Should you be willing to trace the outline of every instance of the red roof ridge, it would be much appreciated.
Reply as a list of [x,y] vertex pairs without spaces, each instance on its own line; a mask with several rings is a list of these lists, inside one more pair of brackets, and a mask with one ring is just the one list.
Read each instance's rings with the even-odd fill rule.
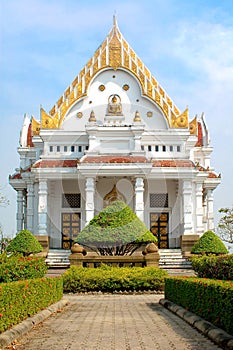
[[78,159],[40,159],[40,160],[34,163],[33,168],[54,168],[58,167],[62,168],[67,167],[76,167],[79,161]]
[[147,158],[144,156],[135,156],[131,155],[123,156],[118,155],[114,156],[110,155],[111,156],[105,155],[101,155],[103,156],[85,156],[81,161],[81,163],[115,163],[119,164],[124,163],[147,163],[149,162]]

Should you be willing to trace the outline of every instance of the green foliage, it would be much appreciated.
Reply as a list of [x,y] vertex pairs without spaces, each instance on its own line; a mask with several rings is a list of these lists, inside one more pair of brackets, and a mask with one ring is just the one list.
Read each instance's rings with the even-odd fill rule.
[[2,332],[10,328],[10,327],[35,314],[39,311],[60,300],[63,295],[63,287],[61,278],[57,277],[58,278],[47,278],[37,279],[7,283],[2,283],[0,286],[0,332]]
[[199,239],[194,245],[191,250],[191,253],[194,254],[227,254],[228,252],[227,248],[225,246],[221,240],[214,232],[210,231],[206,231]]
[[196,314],[232,335],[233,335],[233,325],[232,321],[233,309],[233,285],[231,281],[220,281],[196,278],[169,277],[165,281],[165,298],[179,305]]
[[164,280],[168,275],[166,271],[156,268],[148,267],[142,268],[138,267],[126,268],[111,267],[103,264],[100,268],[86,268],[73,266],[62,275],[63,278],[64,292],[73,292],[71,293],[81,292],[100,291],[105,292],[126,291],[142,291],[148,290],[159,291],[163,290],[164,284]]
[[141,244],[145,242],[156,242],[157,240],[144,224],[128,206],[123,201],[115,201],[92,219],[88,225],[84,228],[78,236],[76,242],[82,245],[97,249],[102,255],[124,255],[133,252],[137,247],[136,243]]
[[231,244],[233,244],[233,208],[223,208],[219,209],[219,212],[224,214],[224,215],[220,220],[218,226],[218,232],[222,240]]
[[41,245],[29,230],[21,230],[16,236],[9,244],[6,249],[7,252],[16,253],[20,253],[26,256],[37,253],[41,252],[43,249]]
[[44,258],[32,256],[28,257],[24,257],[21,255],[13,255],[8,257],[7,254],[0,254],[0,282],[9,282],[28,279],[39,278],[43,277],[46,273],[48,268],[45,262]]
[[198,277],[210,278],[214,279],[225,280],[233,280],[233,254],[229,255],[219,256],[209,256],[193,257],[191,258],[192,266],[193,270],[197,273]]

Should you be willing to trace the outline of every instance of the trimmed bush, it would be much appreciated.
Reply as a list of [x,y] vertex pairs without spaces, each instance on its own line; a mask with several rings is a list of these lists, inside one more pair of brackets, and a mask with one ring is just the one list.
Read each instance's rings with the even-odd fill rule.
[[233,254],[229,255],[219,256],[209,256],[193,257],[191,258],[192,266],[193,270],[197,273],[198,277],[210,278],[214,279],[227,280],[233,280]]
[[39,311],[58,301],[62,298],[63,294],[62,278],[58,277],[54,278],[49,278],[37,279],[7,283],[2,283],[0,286],[0,333],[8,329],[12,326],[35,314]]
[[165,280],[165,298],[175,303],[196,314],[232,335],[233,335],[233,325],[232,321],[233,309],[233,283],[230,281],[219,281],[207,279],[174,277],[170,277]]
[[168,275],[166,271],[156,268],[149,267],[141,268],[140,267],[126,268],[111,267],[103,264],[100,268],[86,268],[73,266],[62,275],[63,278],[64,292],[70,292],[74,293],[79,292],[85,292],[100,291],[105,292],[128,291],[144,291],[149,290],[158,291],[162,291],[164,287],[164,280]]
[[201,254],[199,255],[208,254],[215,254],[217,255],[222,254],[226,254],[229,252],[228,251],[224,244],[218,236],[212,231],[206,231],[199,239],[194,245],[191,250],[192,255],[193,254]]
[[0,256],[0,282],[9,282],[28,279],[39,278],[44,277],[48,269],[44,259],[41,257],[37,257],[33,256],[27,257],[13,255],[8,257],[5,253]]
[[136,215],[131,208],[121,201],[115,201],[92,219],[88,225],[84,228],[78,236],[75,242],[98,251],[102,255],[123,255],[132,254],[140,245],[151,242],[157,242],[156,238]]
[[41,245],[29,230],[21,230],[16,236],[9,244],[6,249],[7,252],[16,253],[20,253],[24,255],[24,256],[28,256],[31,254],[35,254],[40,252],[43,251],[43,247]]

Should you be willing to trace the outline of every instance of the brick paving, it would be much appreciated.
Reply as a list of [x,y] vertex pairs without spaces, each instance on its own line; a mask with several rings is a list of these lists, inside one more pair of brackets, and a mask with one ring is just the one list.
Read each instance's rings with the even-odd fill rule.
[[184,321],[160,305],[159,301],[164,295],[150,294],[137,294],[129,295],[115,294],[111,295],[99,294],[93,295],[87,294],[81,295],[77,294],[68,296],[70,304],[62,310],[54,314],[19,339],[11,349],[24,350],[119,350],[214,350],[220,348],[211,341],[189,325]]

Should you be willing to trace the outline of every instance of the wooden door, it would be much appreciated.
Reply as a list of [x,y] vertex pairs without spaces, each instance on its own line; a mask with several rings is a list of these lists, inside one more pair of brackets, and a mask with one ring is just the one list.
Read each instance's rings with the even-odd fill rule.
[[65,249],[70,249],[74,240],[78,235],[80,231],[80,213],[62,213],[62,248]]
[[169,248],[169,234],[168,229],[169,213],[165,212],[161,212],[163,213],[150,213],[150,229],[153,234],[157,237],[158,241],[158,248],[164,249]]

